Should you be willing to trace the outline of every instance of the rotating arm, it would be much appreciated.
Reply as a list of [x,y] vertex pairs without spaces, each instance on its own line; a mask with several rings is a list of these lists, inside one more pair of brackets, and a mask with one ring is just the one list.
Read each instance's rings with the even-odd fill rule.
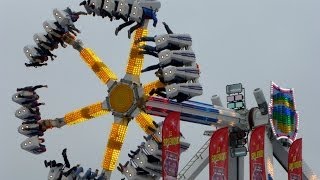
[[106,65],[103,62],[94,52],[94,51],[89,48],[84,48],[80,50],[80,55],[81,57],[84,61],[92,70],[102,82],[102,83],[106,84],[111,80],[115,81],[116,79],[117,81],[117,77],[113,71]]
[[65,123],[63,118],[57,118],[55,119],[47,119],[39,120],[38,123],[41,127],[41,129],[44,133],[47,129],[57,128],[60,128],[65,125],[67,124]]
[[98,102],[82,108],[68,113],[64,116],[64,122],[69,125],[72,125],[87,121],[87,120],[101,116],[107,114],[109,111],[103,108],[102,102]]
[[116,120],[112,125],[108,141],[105,152],[104,157],[102,164],[102,168],[107,172],[110,172],[114,170],[116,166],[121,149],[127,133],[128,125],[127,127],[129,120],[127,119],[123,119],[118,122]]
[[153,120],[151,116],[141,111],[136,117],[135,119],[136,121],[140,127],[145,133],[149,135],[153,133],[153,130],[157,129],[156,128],[154,124],[153,125]]
[[154,81],[144,85],[143,87],[144,91],[144,95],[148,97],[150,96],[149,94],[153,89],[162,88],[160,87],[165,87],[165,85],[161,82],[159,80],[155,80],[157,81]]
[[127,74],[130,75],[139,77],[140,76],[144,60],[144,56],[143,53],[140,53],[140,49],[139,47],[144,45],[147,43],[143,42],[139,42],[139,39],[142,37],[147,36],[148,32],[149,31],[145,28],[140,28],[136,30],[133,41],[132,42],[131,48],[128,60],[126,71]]

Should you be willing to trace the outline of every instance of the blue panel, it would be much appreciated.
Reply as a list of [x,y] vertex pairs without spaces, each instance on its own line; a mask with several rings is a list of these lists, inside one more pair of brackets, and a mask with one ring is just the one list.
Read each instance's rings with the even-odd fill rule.
[[217,123],[218,120],[214,118],[212,118],[201,116],[195,115],[193,114],[181,113],[181,117],[186,117],[199,120],[204,122],[202,123],[204,124],[208,124]]

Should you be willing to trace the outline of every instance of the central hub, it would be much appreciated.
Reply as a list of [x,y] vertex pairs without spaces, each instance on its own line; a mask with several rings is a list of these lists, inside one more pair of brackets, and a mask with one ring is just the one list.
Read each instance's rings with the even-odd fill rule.
[[122,118],[125,117],[130,119],[134,118],[137,113],[139,112],[139,108],[138,105],[140,101],[139,100],[143,95],[143,90],[141,84],[137,84],[125,79],[121,79],[120,82],[114,82],[109,88],[109,92],[108,90],[109,95],[106,99],[106,104],[108,109],[112,112],[114,116]]
[[109,93],[109,100],[111,109],[119,113],[125,113],[133,106],[134,102],[134,91],[132,87],[131,87],[127,84],[121,83],[119,83],[113,87]]

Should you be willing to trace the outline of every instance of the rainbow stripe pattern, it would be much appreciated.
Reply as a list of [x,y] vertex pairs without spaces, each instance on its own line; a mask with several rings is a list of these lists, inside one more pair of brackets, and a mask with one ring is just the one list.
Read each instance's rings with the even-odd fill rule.
[[271,124],[274,135],[279,139],[283,138],[288,139],[293,142],[296,138],[298,129],[299,122],[298,113],[296,112],[295,101],[293,93],[293,89],[288,89],[282,88],[274,83],[273,81],[271,84],[270,102],[269,109],[270,124]]

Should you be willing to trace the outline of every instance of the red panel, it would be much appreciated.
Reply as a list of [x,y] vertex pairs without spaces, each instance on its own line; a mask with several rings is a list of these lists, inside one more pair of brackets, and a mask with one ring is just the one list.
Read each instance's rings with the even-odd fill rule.
[[288,159],[288,179],[291,180],[302,180],[302,140],[301,138],[294,141],[289,150]]
[[228,156],[229,150],[229,132],[228,127],[224,128],[221,128],[214,132],[211,138],[209,148],[209,173],[210,175],[209,180],[228,180],[228,160],[229,154]]
[[180,113],[178,112],[171,112],[165,119],[163,124],[162,131],[162,164],[162,172],[163,180],[172,180],[177,179],[179,162],[180,154]]
[[265,126],[260,126],[255,128],[251,134],[249,149],[250,155],[250,180],[266,180],[265,161],[264,152],[265,132]]

